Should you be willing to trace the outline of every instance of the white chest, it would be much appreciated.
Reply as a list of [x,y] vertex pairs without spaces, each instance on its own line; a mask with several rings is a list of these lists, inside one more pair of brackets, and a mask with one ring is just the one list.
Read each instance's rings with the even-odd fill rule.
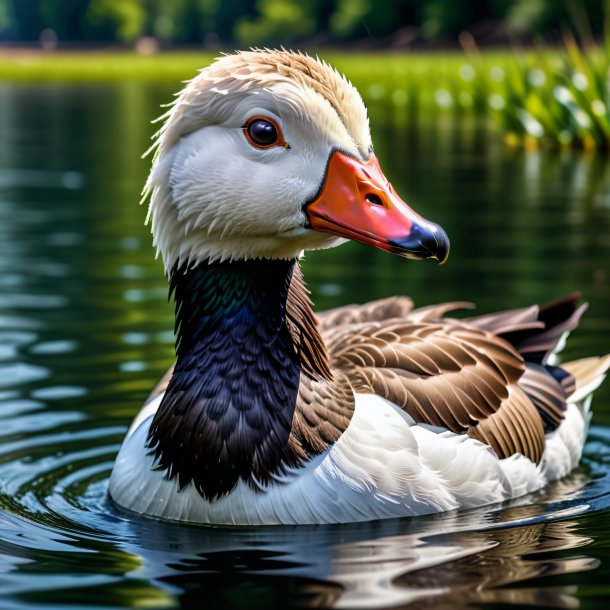
[[257,490],[241,481],[229,495],[213,501],[204,500],[191,483],[180,491],[177,481],[167,479],[162,471],[154,470],[153,460],[145,446],[147,433],[156,405],[151,403],[137,418],[120,451],[110,480],[110,493],[115,502],[128,510],[165,519],[202,523],[239,525],[337,523],[416,515],[496,502],[516,495],[508,473],[518,469],[521,479],[529,481],[520,494],[538,488],[545,482],[534,464],[521,456],[501,461],[484,445],[469,438],[416,425],[395,406],[380,397],[358,394],[354,416],[347,430],[332,447],[302,468],[291,471],[266,487]]

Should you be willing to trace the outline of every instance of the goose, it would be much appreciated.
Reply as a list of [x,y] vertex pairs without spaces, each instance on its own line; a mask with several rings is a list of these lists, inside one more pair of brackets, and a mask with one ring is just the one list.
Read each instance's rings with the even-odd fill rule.
[[450,245],[444,229],[416,213],[398,195],[384,175],[373,150],[365,104],[350,82],[324,61],[286,50],[253,50],[220,57],[189,82],[164,115],[155,140],[152,167],[143,191],[156,250],[161,255],[175,304],[176,363],[156,387],[127,432],[109,479],[109,498],[122,509],[158,519],[201,524],[252,526],[344,523],[410,516],[492,504],[528,494],[569,473],[579,462],[588,427],[590,398],[610,366],[610,355],[558,364],[556,353],[585,310],[576,294],[548,304],[465,318],[446,316],[466,304],[455,302],[416,308],[406,295],[315,314],[298,263],[304,251],[335,247],[351,238],[408,259],[446,261]]

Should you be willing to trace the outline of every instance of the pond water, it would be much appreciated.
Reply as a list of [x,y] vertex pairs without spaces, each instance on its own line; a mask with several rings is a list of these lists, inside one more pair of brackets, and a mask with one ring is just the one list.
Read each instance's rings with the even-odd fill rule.
[[[139,84],[84,86],[0,85],[0,508],[0,606],[4,609],[206,608],[369,607],[399,606],[422,607],[529,606],[598,608],[610,597],[610,382],[599,390],[593,404],[594,418],[581,469],[542,492],[504,505],[428,517],[332,527],[225,529],[170,525],[121,513],[106,500],[107,480],[122,437],[148,392],[173,359],[172,312],[159,260],[155,261],[138,196],[150,162],[139,160],[153,130],[149,123],[172,92],[165,87]],[[407,292],[420,304],[449,300],[473,300],[480,312],[540,302],[580,289],[591,308],[564,352],[568,359],[610,350],[610,165],[604,155],[507,149],[489,126],[468,116],[421,116],[376,101],[370,108],[377,153],[398,191],[420,212],[444,225],[452,240],[452,255],[444,267],[408,261],[355,244],[306,256],[304,271],[318,309]]]

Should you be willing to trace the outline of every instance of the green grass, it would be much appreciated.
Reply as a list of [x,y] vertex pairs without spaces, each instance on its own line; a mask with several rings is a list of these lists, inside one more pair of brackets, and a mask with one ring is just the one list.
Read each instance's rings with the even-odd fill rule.
[[[2,50],[0,54],[0,81],[27,82],[102,82],[129,81],[164,82],[182,80],[192,77],[198,69],[210,63],[218,53],[191,52],[163,52],[151,55],[142,55],[132,52],[121,51],[77,52],[46,52],[13,50]],[[421,76],[432,73],[455,72],[464,61],[464,56],[460,52],[440,54],[371,54],[324,52],[319,55],[333,64],[355,81],[381,81],[389,83],[393,78],[412,73]]]
[[522,143],[528,146],[552,146],[609,149],[610,145],[610,92],[608,81],[610,59],[605,49],[593,47],[583,51],[569,37],[563,50],[551,52],[539,51],[534,53],[515,55],[505,62],[491,62],[486,58],[475,57],[473,62],[474,72],[471,85],[474,95],[505,131],[509,142]]
[[[564,146],[610,149],[610,88],[608,83],[610,52],[600,48],[583,51],[568,37],[564,49],[531,51],[526,53],[500,52],[479,53],[475,48],[469,55],[462,52],[415,54],[411,53],[351,54],[332,52],[320,55],[346,74],[361,91],[368,104],[382,104],[392,107],[392,116],[408,120],[412,111],[421,108],[459,115],[465,112],[490,115],[503,129],[508,142],[529,146]],[[194,52],[173,52],[144,55],[129,52],[43,53],[20,51],[0,53],[0,81],[25,82],[106,82],[131,81],[176,83],[193,77],[197,70],[213,60],[214,54]]]
[[106,82],[129,81],[156,82],[178,82],[192,77],[198,69],[211,62],[215,58],[213,54],[186,52],[161,53],[153,55],[142,55],[131,52],[34,52],[18,50],[13,51],[3,50],[0,54],[0,81],[23,82]]

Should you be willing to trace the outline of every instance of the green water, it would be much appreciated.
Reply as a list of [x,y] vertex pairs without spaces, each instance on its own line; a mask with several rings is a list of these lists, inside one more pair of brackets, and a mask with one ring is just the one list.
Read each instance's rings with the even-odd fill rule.
[[[106,484],[118,446],[135,412],[173,358],[172,315],[160,262],[155,260],[138,195],[149,165],[138,156],[146,149],[159,104],[170,99],[172,88],[142,84],[71,86],[0,85],[0,523],[0,608],[244,608],[356,606],[463,607],[500,605],[598,608],[610,595],[610,538],[606,529],[610,510],[610,382],[598,391],[594,404],[593,426],[581,470],[539,494],[502,506],[422,518],[335,527],[267,528],[235,530],[168,525],[122,513],[106,501]],[[357,244],[306,255],[304,272],[318,309],[400,293],[410,294],[420,305],[448,299],[475,301],[480,312],[544,301],[579,290],[591,305],[579,329],[572,336],[564,354],[569,358],[610,351],[610,166],[606,156],[565,152],[526,152],[507,149],[487,124],[459,115],[417,116],[370,101],[370,109],[377,155],[396,188],[419,212],[443,225],[452,240],[451,257],[445,266],[407,261]]]

